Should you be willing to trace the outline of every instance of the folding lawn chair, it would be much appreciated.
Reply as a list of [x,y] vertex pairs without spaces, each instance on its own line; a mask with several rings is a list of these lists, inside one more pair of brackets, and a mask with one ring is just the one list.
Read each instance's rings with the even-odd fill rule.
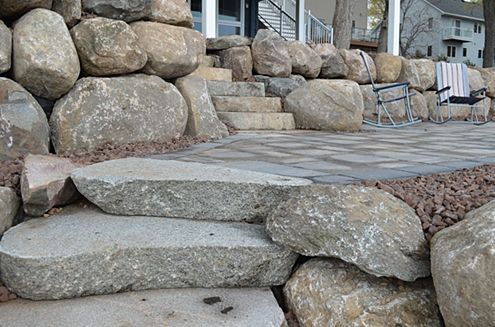
[[[436,65],[437,79],[437,99],[435,116],[429,119],[438,124],[442,124],[452,120],[452,107],[464,107],[469,106],[471,111],[471,117],[468,122],[480,125],[488,122],[488,111],[486,97],[486,87],[475,91],[470,91],[467,66],[464,64],[457,64],[441,62]],[[448,116],[445,120],[441,110],[447,106],[448,112]],[[479,110],[482,110],[480,120]]]
[[[364,123],[379,127],[394,128],[408,126],[422,122],[422,120],[413,116],[410,97],[415,95],[415,93],[409,93],[409,83],[396,83],[381,87],[376,87],[365,55],[363,51],[359,51],[363,60],[372,84],[373,90],[377,97],[376,112],[377,117],[376,121],[365,118]],[[406,120],[400,121],[395,121],[392,117],[386,105],[390,103],[395,103],[403,101]],[[402,90],[401,95],[390,98],[386,95],[398,90]],[[383,120],[382,117],[384,113],[389,120]]]

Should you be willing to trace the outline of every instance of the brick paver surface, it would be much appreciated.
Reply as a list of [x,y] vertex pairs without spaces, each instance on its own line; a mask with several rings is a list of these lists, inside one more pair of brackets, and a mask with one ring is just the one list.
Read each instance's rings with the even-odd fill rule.
[[245,132],[216,142],[196,145],[189,149],[171,154],[156,156],[154,158],[200,162],[248,170],[271,173],[282,175],[308,178],[321,183],[350,183],[358,180],[402,178],[468,168],[495,162],[495,123],[480,126],[458,123],[439,125],[426,123],[422,125],[399,129],[380,129],[365,127],[360,133],[338,133],[307,131],[275,132]]

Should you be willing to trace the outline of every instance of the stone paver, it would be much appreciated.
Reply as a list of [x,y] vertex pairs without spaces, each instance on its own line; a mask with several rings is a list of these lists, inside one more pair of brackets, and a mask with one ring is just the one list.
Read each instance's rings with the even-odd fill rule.
[[[197,145],[190,149],[174,154],[173,159],[182,161],[195,161],[254,171],[274,173],[282,175],[308,178],[319,183],[351,183],[358,180],[403,178],[473,167],[495,162],[495,127],[493,123],[481,126],[452,123],[443,125],[425,124],[399,129],[378,129],[365,126],[360,133],[337,133],[310,131],[282,131],[246,132],[206,145]],[[172,159],[166,155],[163,159]]]

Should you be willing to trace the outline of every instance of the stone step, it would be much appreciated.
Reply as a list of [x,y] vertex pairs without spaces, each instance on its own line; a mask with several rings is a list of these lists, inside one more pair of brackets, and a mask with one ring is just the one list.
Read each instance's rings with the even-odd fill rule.
[[34,326],[41,327],[83,327],[94,326],[109,327],[113,326],[158,327],[170,326],[193,327],[201,326],[212,327],[219,327],[283,326],[285,322],[284,313],[278,305],[270,289],[173,289],[123,293],[114,295],[94,296],[76,299],[53,301],[38,301],[18,300],[0,304],[1,326],[18,327]]
[[254,97],[239,97],[219,96],[215,96],[211,98],[217,112],[246,112],[269,113],[279,113],[283,111],[281,99],[273,97],[272,98]]
[[291,130],[295,129],[295,121],[293,115],[290,113],[256,113],[234,112],[216,112],[221,121],[227,123],[237,130]]
[[221,81],[232,82],[232,70],[228,69],[220,68],[216,68],[204,66],[199,66],[194,72],[189,75],[198,76],[199,76],[203,78],[208,81]]
[[129,291],[176,288],[211,288],[266,287],[285,284],[297,257],[294,253],[271,242],[265,233],[263,226],[239,223],[225,223],[179,219],[148,217],[123,217],[108,215],[95,208],[85,208],[74,206],[53,217],[27,221],[9,230],[0,241],[0,270],[3,282],[9,289],[22,298],[34,300],[46,300],[119,293]]
[[73,171],[72,179],[80,193],[106,212],[119,215],[140,215],[224,221],[240,221],[262,223],[267,216],[280,202],[285,200],[294,187],[311,184],[309,180],[246,171],[211,165],[165,160],[130,158],[104,162]]
[[265,88],[264,83],[256,82],[235,82],[213,81],[209,81],[208,84],[209,92],[211,96],[226,96],[249,97],[265,97]]

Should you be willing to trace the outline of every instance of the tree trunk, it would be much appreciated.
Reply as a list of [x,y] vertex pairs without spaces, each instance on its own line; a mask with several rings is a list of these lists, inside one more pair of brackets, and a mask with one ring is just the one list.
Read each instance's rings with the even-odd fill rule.
[[388,48],[388,22],[389,4],[388,0],[385,0],[385,10],[383,14],[382,23],[381,22],[382,25],[380,31],[378,45],[377,52],[380,53],[387,52]]
[[495,1],[488,1],[484,0],[483,3],[484,12],[485,20],[485,44],[483,60],[483,67],[493,67],[493,65],[495,54],[494,47],[495,49]]
[[333,20],[334,36],[334,44],[337,48],[342,49],[349,49],[351,44],[352,32],[352,13],[355,1],[341,0],[336,0],[336,6]]

